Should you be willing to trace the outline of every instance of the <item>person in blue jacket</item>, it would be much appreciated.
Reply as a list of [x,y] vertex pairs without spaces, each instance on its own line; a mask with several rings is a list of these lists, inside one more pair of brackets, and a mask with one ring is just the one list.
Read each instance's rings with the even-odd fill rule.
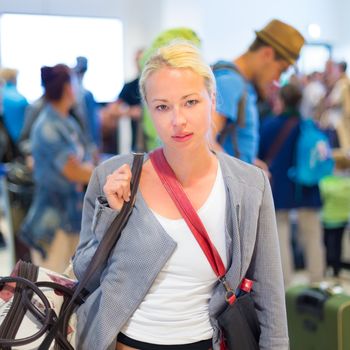
[[91,157],[82,130],[77,122],[70,114],[70,110],[76,100],[71,80],[73,72],[65,65],[59,64],[52,67],[41,67],[41,74],[44,90],[45,105],[33,126],[30,139],[34,164],[33,170],[35,185],[34,199],[20,231],[20,238],[32,248],[32,261],[57,272],[62,272],[68,264],[77,244],[81,221],[81,215],[84,185],[88,184],[93,168]]
[[261,127],[259,154],[259,158],[266,162],[271,175],[270,179],[276,212],[285,284],[289,285],[292,279],[293,263],[290,239],[290,223],[289,214],[292,209],[296,209],[298,214],[298,224],[300,236],[304,245],[306,264],[311,282],[321,281],[324,271],[324,256],[322,244],[321,225],[319,214],[321,206],[320,194],[318,186],[303,186],[292,181],[289,175],[289,171],[295,163],[295,151],[300,129],[301,117],[299,108],[302,95],[299,87],[291,84],[282,87],[279,95],[284,106],[283,111],[280,115],[266,119]]

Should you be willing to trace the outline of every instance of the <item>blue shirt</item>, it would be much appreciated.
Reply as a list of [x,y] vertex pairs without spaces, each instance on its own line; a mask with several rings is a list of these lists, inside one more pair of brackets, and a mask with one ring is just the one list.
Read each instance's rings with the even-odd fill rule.
[[[257,94],[253,85],[242,77],[239,73],[229,69],[225,68],[213,71],[216,79],[217,89],[217,105],[216,109],[218,113],[227,118],[226,125],[230,123],[237,123],[237,118],[238,104],[243,94],[246,93],[245,120],[244,127],[236,126],[235,131],[236,135],[233,135],[237,141],[239,158],[248,163],[253,163],[257,155],[259,140],[259,118],[257,106]],[[233,148],[232,135],[227,135],[223,143],[223,147],[226,153],[233,155],[237,155],[237,151]],[[218,63],[227,64],[230,62],[221,61]]]
[[7,130],[12,140],[16,143],[18,140],[23,127],[24,121],[25,110],[28,105],[28,103],[25,97],[19,93],[16,87],[13,83],[7,83],[4,87],[2,92],[3,94],[3,104],[4,122]]

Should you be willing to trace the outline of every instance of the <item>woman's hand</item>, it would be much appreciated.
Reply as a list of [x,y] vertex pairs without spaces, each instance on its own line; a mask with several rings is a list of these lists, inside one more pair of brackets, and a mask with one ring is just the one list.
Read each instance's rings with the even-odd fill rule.
[[80,184],[88,184],[94,168],[93,164],[88,162],[81,162],[75,155],[71,155],[69,156],[68,156],[67,160],[63,167],[62,172],[63,176],[70,181],[73,182]]
[[130,183],[132,174],[129,164],[125,164],[116,170],[111,174],[107,176],[107,180],[103,188],[103,190],[109,205],[112,209],[119,210],[122,208],[124,201],[129,202],[131,193],[130,188]]

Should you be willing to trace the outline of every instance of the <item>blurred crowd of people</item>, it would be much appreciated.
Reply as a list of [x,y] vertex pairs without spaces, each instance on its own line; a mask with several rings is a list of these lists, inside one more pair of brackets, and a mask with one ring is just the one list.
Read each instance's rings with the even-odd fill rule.
[[[123,117],[131,118],[132,132],[132,150],[144,148],[140,121],[142,113],[141,100],[138,89],[138,78],[125,84],[116,101],[101,105],[96,102],[92,93],[84,85],[84,76],[88,69],[88,58],[80,56],[76,58],[75,66],[69,67],[61,62],[53,66],[43,66],[40,71],[43,90],[42,96],[31,103],[17,90],[18,70],[10,68],[1,68],[0,73],[1,116],[0,121],[0,162],[8,164],[8,182],[15,182],[15,193],[10,193],[11,206],[21,206],[12,212],[13,225],[15,232],[16,258],[29,259],[40,265],[58,271],[63,271],[74,252],[79,239],[83,198],[86,188],[95,166],[104,159],[118,152],[117,133],[119,119]],[[138,67],[138,76],[140,72],[140,57],[142,53],[141,49],[136,52],[135,61]],[[7,245],[0,232],[2,246]],[[9,192],[13,191],[13,187],[9,186]],[[28,204],[28,190],[30,199]]]
[[[348,223],[350,210],[350,171],[350,130],[349,126],[350,118],[350,80],[346,73],[347,67],[346,62],[337,62],[330,59],[326,62],[324,71],[320,72],[315,71],[310,74],[292,74],[285,85],[281,87],[276,85],[271,87],[267,100],[261,103],[261,120],[259,156],[263,159],[268,160],[272,178],[271,183],[274,194],[277,222],[280,240],[281,252],[285,281],[287,285],[291,282],[294,262],[295,257],[291,248],[291,234],[293,218],[298,217],[298,234],[299,242],[304,250],[305,264],[309,271],[311,281],[320,281],[325,275],[326,267],[330,266],[333,274],[337,277],[342,267],[349,267],[348,263],[342,261],[342,240]],[[301,189],[296,188],[295,184],[291,180],[288,172],[295,161],[295,147],[299,133],[296,128],[291,127],[278,150],[270,160],[268,154],[273,144],[286,130],[288,122],[294,118],[311,119],[327,137],[335,163],[333,174],[324,178],[316,186],[305,186]]]

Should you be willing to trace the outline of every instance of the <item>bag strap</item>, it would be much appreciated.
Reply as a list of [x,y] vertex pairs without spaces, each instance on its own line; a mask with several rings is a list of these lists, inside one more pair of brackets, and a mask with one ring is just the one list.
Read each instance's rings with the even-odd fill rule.
[[144,155],[143,153],[135,153],[132,166],[131,191],[130,202],[124,202],[123,206],[120,212],[116,217],[106,232],[90,262],[82,279],[79,283],[72,298],[73,299],[77,298],[86,286],[94,274],[104,263],[108,259],[109,255],[118,241],[121,233],[125,226],[130,216],[134,206],[141,173]]
[[217,277],[220,279],[225,276],[226,270],[221,258],[217,250],[211,241],[207,232],[201,220],[196,212],[178,180],[177,179],[175,174],[168,163],[165,157],[162,149],[157,149],[150,154],[150,159],[154,168],[162,183],[189,227],[208,260]]
[[246,115],[246,108],[248,92],[247,89],[247,81],[237,67],[237,66],[230,62],[218,62],[211,66],[213,71],[222,70],[229,70],[234,72],[238,74],[243,78],[244,82],[244,89],[242,95],[238,101],[237,108],[237,117],[236,122],[226,123],[225,127],[221,131],[218,140],[219,144],[223,145],[224,142],[227,136],[231,136],[231,140],[233,147],[234,151],[234,155],[238,158],[240,158],[240,151],[238,146],[237,137],[237,133],[236,126],[243,128],[245,127]]
[[[2,277],[0,283],[1,287],[2,286],[8,283],[15,283],[25,288],[16,292],[20,297],[22,293],[34,292],[41,301],[44,306],[45,312],[41,321],[43,325],[35,334],[25,338],[18,339],[14,339],[16,334],[12,334],[0,339],[1,350],[6,347],[19,346],[26,345],[38,339],[43,335],[44,335],[55,317],[55,312],[51,307],[49,302],[45,295],[35,283],[29,279],[23,277],[16,276],[12,277]],[[20,303],[18,307],[22,308],[24,307]],[[21,317],[17,318],[21,320]]]
[[60,323],[65,321],[64,320],[66,313],[70,313],[76,306],[75,301],[79,299],[82,292],[94,274],[107,260],[112,250],[113,250],[119,239],[122,231],[126,225],[134,206],[141,173],[144,155],[143,153],[135,153],[132,166],[131,191],[130,201],[124,203],[120,212],[113,221],[105,234],[89,264],[83,277],[77,285],[73,295],[64,312],[60,316],[45,339],[39,347],[38,350],[48,350],[60,328]]
[[237,119],[236,124],[240,127],[244,128],[245,126],[246,112],[245,114],[247,99],[248,92],[247,89],[247,80],[242,74],[236,65],[230,62],[218,62],[213,65],[212,68],[213,71],[219,70],[223,70],[223,69],[232,71],[238,74],[244,81],[244,89],[242,94],[238,102],[237,109]]
[[278,153],[282,147],[284,143],[290,134],[291,130],[298,124],[299,120],[296,116],[291,116],[293,117],[289,117],[271,146],[270,147],[265,158],[265,161],[268,166],[270,166],[273,160]]

